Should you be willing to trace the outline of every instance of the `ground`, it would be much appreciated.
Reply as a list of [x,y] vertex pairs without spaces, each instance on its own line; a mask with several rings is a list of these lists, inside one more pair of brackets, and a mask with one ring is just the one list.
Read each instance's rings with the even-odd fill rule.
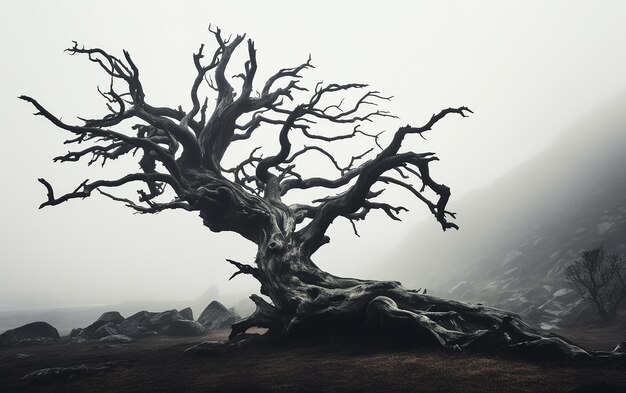
[[[437,351],[397,349],[367,348],[330,343],[320,345],[253,347],[214,356],[191,356],[183,354],[184,349],[200,341],[209,340],[225,340],[230,330],[214,330],[200,338],[153,337],[116,347],[104,347],[100,344],[61,344],[0,349],[0,391],[66,392],[294,392],[563,392],[626,391],[626,366],[586,365],[529,362],[493,355],[444,353]],[[112,368],[64,382],[41,385],[26,385],[20,382],[21,376],[38,369],[48,367],[63,367],[93,363],[113,362]],[[607,328],[579,328],[560,331],[565,335],[595,349],[612,349],[616,342],[622,341],[626,326],[620,324]],[[28,353],[34,356],[16,359],[17,353]]]

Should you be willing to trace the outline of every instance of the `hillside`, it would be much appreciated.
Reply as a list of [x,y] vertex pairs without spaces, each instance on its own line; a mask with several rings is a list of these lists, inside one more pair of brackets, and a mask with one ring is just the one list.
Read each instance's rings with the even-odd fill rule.
[[563,267],[578,257],[581,251],[602,244],[611,251],[626,252],[626,117],[626,93],[609,100],[565,129],[550,147],[489,186],[452,203],[451,209],[458,212],[460,230],[456,233],[439,233],[431,222],[423,222],[401,243],[392,259],[396,261],[389,274],[404,278],[403,284],[413,287],[426,287],[441,295],[454,297],[462,300],[486,303],[526,314],[533,321],[547,328],[592,317],[594,313],[569,292],[563,278]]

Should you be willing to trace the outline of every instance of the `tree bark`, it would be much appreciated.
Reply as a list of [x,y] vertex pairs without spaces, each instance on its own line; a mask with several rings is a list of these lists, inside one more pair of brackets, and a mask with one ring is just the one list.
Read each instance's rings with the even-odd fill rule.
[[[268,328],[265,339],[294,341],[336,337],[394,344],[433,347],[456,351],[478,351],[516,354],[524,357],[542,360],[553,359],[574,359],[579,360],[602,359],[623,359],[625,354],[586,350],[556,335],[544,336],[536,331],[516,314],[490,307],[442,299],[405,288],[399,282],[366,280],[337,277],[322,270],[312,261],[306,249],[296,236],[277,231],[267,235],[259,245],[254,267],[239,264],[240,272],[251,274],[261,283],[261,293],[271,299],[271,304],[257,295],[250,296],[257,307],[252,315],[232,325],[230,340],[237,343],[251,338],[245,331],[254,326]],[[250,268],[245,272],[243,266]]]

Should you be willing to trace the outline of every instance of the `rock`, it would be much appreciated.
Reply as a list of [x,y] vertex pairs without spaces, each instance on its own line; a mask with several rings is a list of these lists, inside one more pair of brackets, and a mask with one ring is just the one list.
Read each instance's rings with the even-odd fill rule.
[[117,325],[109,322],[104,325],[100,327],[94,332],[93,337],[96,338],[100,338],[108,336],[115,335],[119,334],[119,332],[116,328]]
[[66,382],[71,380],[78,376],[88,374],[107,369],[111,366],[111,363],[102,363],[96,365],[90,366],[83,364],[70,367],[57,367],[40,369],[25,375],[21,379],[22,382],[26,384],[44,384],[60,382]]
[[45,322],[33,322],[14,329],[8,330],[2,334],[0,334],[0,346],[13,345],[38,344],[43,344],[53,342],[60,339],[58,332],[54,327]]
[[89,341],[87,338],[81,337],[71,337],[68,342],[68,343],[73,344],[83,344]]
[[69,335],[70,338],[80,337],[82,334],[84,330],[83,328],[76,328],[72,329]]
[[135,337],[150,337],[157,336],[159,335],[156,331],[144,329],[140,330],[142,331]]
[[520,314],[526,319],[530,322],[536,324],[540,321],[540,318],[544,315],[542,311],[539,310],[536,306],[532,305],[531,305],[521,312]]
[[119,324],[118,327],[118,333],[131,337],[142,337],[149,332],[153,332],[155,336],[157,333],[144,327],[130,324]]
[[194,320],[193,316],[193,312],[191,308],[189,307],[187,307],[180,311],[179,310],[179,314],[185,319],[193,321]]
[[37,337],[35,338],[27,338],[16,341],[14,345],[44,345],[53,343],[57,341],[56,339],[49,337]]
[[585,301],[579,300],[579,302],[575,303],[571,309],[563,317],[564,321],[564,325],[573,326],[579,325],[589,321],[597,318],[598,316],[597,308],[592,304]]
[[229,344],[221,341],[205,341],[186,349],[184,352],[185,355],[209,355],[213,356],[218,355],[222,355],[229,348]]
[[227,309],[226,307],[217,301],[212,301],[203,311],[198,319],[198,322],[208,329],[226,328],[235,322],[239,321],[241,319],[239,315],[232,311]]
[[204,334],[205,327],[201,323],[191,320],[177,320],[171,322],[168,329],[168,334],[174,336],[198,336]]
[[517,250],[510,250],[504,257],[504,259],[501,265],[501,266],[505,266],[509,264],[514,261],[523,254],[523,253]]
[[626,353],[626,341],[623,341],[623,342],[617,345],[613,352],[619,352]]
[[148,331],[154,331],[160,334],[167,333],[170,323],[176,320],[184,320],[184,319],[177,310],[170,310],[159,313],[141,311],[125,319],[123,322],[118,325],[118,331],[123,334],[133,337],[138,336]]
[[168,329],[171,322],[178,320],[184,319],[176,309],[170,310],[159,313],[153,316],[149,320],[149,325],[145,327],[154,330],[160,333],[165,333]]
[[110,322],[116,324],[118,324],[125,320],[124,319],[124,318],[119,312],[115,311],[110,311],[102,314],[97,320],[98,321]]
[[450,288],[449,294],[453,297],[457,299],[465,298],[467,294],[474,291],[474,287],[469,282],[465,281],[461,281],[461,282],[451,289]]
[[119,329],[124,335],[128,331],[134,331],[141,327],[147,330],[147,326],[149,325],[149,319],[153,316],[157,314],[146,311],[140,311],[127,318],[119,324]]
[[579,299],[579,297],[577,293],[572,289],[568,288],[562,288],[553,293],[553,299],[561,303],[570,303],[575,301]]
[[81,337],[90,338],[92,339],[97,338],[96,333],[101,327],[111,325],[113,323],[102,320],[97,320],[90,325],[84,328],[82,332],[80,334]]
[[132,338],[129,337],[125,335],[117,334],[113,334],[115,335],[111,335],[98,339],[99,342],[104,342],[111,343],[109,342],[122,343],[127,343],[132,341]]
[[552,300],[547,300],[545,303],[538,307],[538,309],[545,313],[549,314],[556,317],[560,317],[569,311],[567,307],[560,303]]

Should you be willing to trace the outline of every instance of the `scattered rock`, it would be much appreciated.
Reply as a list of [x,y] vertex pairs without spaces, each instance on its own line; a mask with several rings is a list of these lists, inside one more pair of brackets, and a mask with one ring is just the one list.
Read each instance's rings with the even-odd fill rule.
[[231,324],[240,320],[240,316],[235,312],[228,309],[218,301],[212,301],[201,314],[197,321],[209,330],[214,329],[230,327]]
[[57,330],[49,324],[45,322],[33,322],[14,329],[8,330],[2,334],[0,334],[0,346],[36,344],[47,344],[59,340],[60,338]]
[[617,345],[613,352],[621,352],[626,353],[626,341],[623,341],[623,342]]
[[204,334],[205,328],[201,323],[191,320],[177,320],[171,322],[168,329],[168,334],[174,336],[198,336]]
[[79,337],[81,336],[84,330],[83,328],[75,328],[73,329],[72,329],[69,335],[70,338],[74,338]]

